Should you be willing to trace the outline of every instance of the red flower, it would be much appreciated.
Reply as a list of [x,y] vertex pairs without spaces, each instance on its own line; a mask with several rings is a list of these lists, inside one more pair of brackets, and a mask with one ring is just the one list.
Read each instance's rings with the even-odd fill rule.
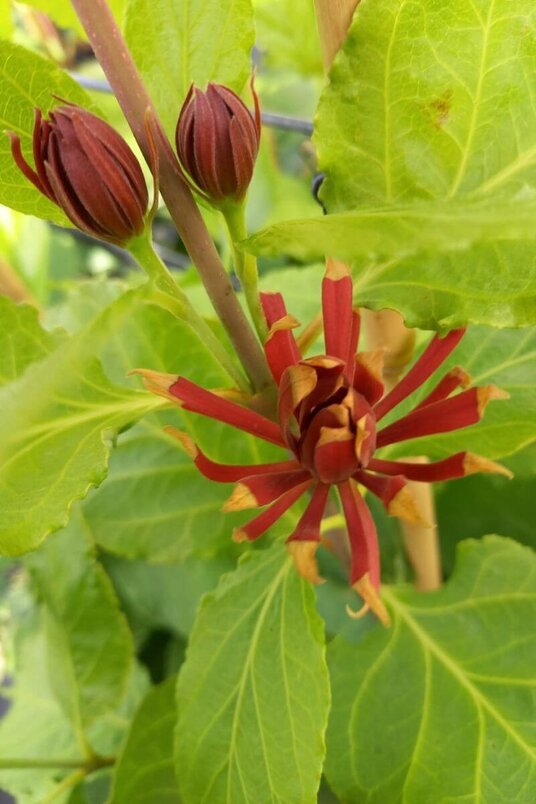
[[235,541],[256,540],[306,492],[309,496],[307,507],[286,542],[300,573],[313,582],[320,581],[314,554],[320,542],[321,521],[331,485],[337,488],[346,520],[351,556],[350,583],[366,602],[358,616],[371,608],[385,624],[389,619],[378,593],[380,581],[380,562],[374,521],[359,489],[360,485],[379,498],[389,513],[418,523],[420,516],[406,481],[437,482],[481,471],[509,473],[505,468],[469,452],[460,452],[434,463],[420,464],[376,458],[376,449],[404,440],[463,428],[479,421],[489,400],[508,396],[493,385],[468,389],[469,376],[458,367],[447,372],[423,401],[409,413],[386,427],[379,424],[386,415],[420,386],[442,365],[466,332],[462,327],[442,337],[436,335],[405,377],[385,396],[382,379],[382,351],[356,353],[361,318],[352,305],[352,282],[346,268],[332,260],[323,281],[322,300],[326,355],[303,359],[291,331],[298,323],[288,315],[280,293],[262,294],[262,303],[269,330],[264,350],[278,391],[278,423],[229,399],[206,390],[185,379],[142,370],[148,388],[178,402],[186,410],[213,418],[291,451],[292,458],[276,463],[247,466],[223,465],[210,460],[187,435],[174,430],[204,476],[217,482],[238,482],[223,510],[229,511],[268,506],[234,533]]
[[143,233],[148,200],[147,189],[141,168],[133,152],[123,138],[107,123],[88,111],[73,104],[59,106],[49,113],[48,120],[43,118],[40,110],[36,109],[33,137],[33,153],[35,170],[26,162],[21,150],[19,137],[10,131],[12,155],[21,172],[44,195],[59,206],[77,228],[99,239],[123,246],[132,238]]
[[221,84],[209,83],[205,93],[197,88],[191,87],[182,107],[176,129],[176,148],[181,163],[205,198],[217,205],[229,198],[238,202],[244,198],[251,180],[260,142],[261,126],[258,98],[252,86],[255,109],[254,119],[238,95]]

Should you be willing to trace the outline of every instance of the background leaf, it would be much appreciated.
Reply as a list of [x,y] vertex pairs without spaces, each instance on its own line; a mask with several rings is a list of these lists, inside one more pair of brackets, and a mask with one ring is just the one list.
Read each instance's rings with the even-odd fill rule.
[[140,804],[147,801],[147,795],[150,790],[150,796],[160,804],[176,804],[180,801],[174,772],[173,749],[173,734],[177,716],[175,698],[176,677],[171,677],[159,686],[151,689],[142,703],[132,723],[126,742],[118,760],[115,770],[112,794],[109,800],[110,804]]
[[[442,208],[446,214],[458,204],[485,204],[490,210],[516,202],[530,210],[536,189],[536,108],[534,101],[536,54],[536,16],[530,0],[521,0],[513,6],[508,0],[467,2],[454,0],[437,8],[426,0],[381,0],[361,2],[346,41],[336,59],[320,101],[314,130],[320,169],[327,175],[320,195],[331,213],[358,210],[361,215],[384,205],[386,213],[397,215],[397,207],[419,202],[436,213]],[[401,250],[382,260],[372,255],[356,258],[352,266],[362,304],[373,309],[399,308],[409,325],[424,328],[455,327],[468,321],[495,326],[526,326],[536,321],[534,277],[536,254],[535,244],[518,230],[519,239],[508,242],[490,233],[476,243],[479,227],[464,220],[462,209],[449,226],[454,248],[440,255],[427,251],[434,226],[429,222],[414,232],[421,245],[411,257],[406,252],[408,231],[403,225]],[[348,253],[352,248],[352,226],[349,222],[343,231]],[[465,239],[467,225],[474,233],[462,250],[454,250]],[[323,244],[329,254],[334,238]],[[327,232],[337,223],[322,223]]]
[[44,603],[47,614],[48,652],[49,673],[55,691],[75,729],[81,734],[98,718],[115,710],[125,696],[128,678],[132,668],[132,639],[109,579],[95,557],[94,545],[78,507],[73,513],[68,527],[53,536],[26,560]]
[[377,626],[356,645],[337,637],[329,650],[334,703],[328,733],[327,779],[342,802],[376,801],[389,804],[403,800],[411,804],[442,800],[507,801],[530,802],[536,778],[534,731],[534,671],[536,640],[531,624],[536,614],[536,561],[532,552],[506,539],[487,537],[481,542],[464,542],[459,549],[459,569],[443,589],[424,595],[406,587],[383,590],[395,621],[388,631]]
[[44,331],[38,323],[38,310],[28,305],[20,306],[15,304],[7,298],[0,295],[0,319],[1,323],[0,334],[0,387],[13,380],[23,373],[27,366],[47,356],[59,342],[61,338],[60,333],[49,333]]
[[[67,73],[48,60],[22,47],[6,41],[0,41],[0,125],[3,131],[13,131],[20,136],[22,151],[32,164],[32,136],[34,124],[34,108],[39,107],[45,115],[53,106],[59,105],[54,95],[97,112],[89,96]],[[39,193],[23,175],[12,159],[9,138],[3,133],[0,137],[0,203],[22,212],[46,219],[65,226],[71,224],[57,206]]]
[[[76,31],[80,35],[86,38],[85,33],[71,4],[70,0],[25,0],[25,3],[44,12],[56,23],[61,27],[70,28]],[[107,0],[109,6],[117,21],[121,21],[125,0]]]
[[[3,514],[0,530],[0,545],[5,554],[16,555],[34,548],[51,532],[65,525],[72,502],[84,496],[90,487],[101,482],[106,473],[109,446],[105,443],[106,433],[108,442],[115,432],[160,404],[153,395],[114,386],[107,380],[93,354],[99,340],[106,337],[106,328],[98,328],[65,342],[21,376],[1,389],[0,397],[3,414],[0,421],[0,504]],[[25,307],[20,307],[20,316],[26,318]],[[44,343],[49,337],[43,333]]]
[[297,574],[283,547],[277,544],[270,549],[248,556],[234,573],[225,576],[217,590],[204,599],[192,637],[186,662],[179,676],[178,693],[179,721],[176,732],[176,771],[182,797],[186,804],[201,800],[244,802],[273,800],[309,804],[316,800],[323,755],[323,734],[329,695],[323,657],[321,624],[315,610],[313,590]]
[[204,89],[208,81],[222,83],[240,93],[251,72],[250,52],[254,42],[253,15],[250,0],[160,0],[157,9],[151,0],[127,0],[125,19],[125,33],[129,47],[169,135],[173,137],[181,105],[192,82]]

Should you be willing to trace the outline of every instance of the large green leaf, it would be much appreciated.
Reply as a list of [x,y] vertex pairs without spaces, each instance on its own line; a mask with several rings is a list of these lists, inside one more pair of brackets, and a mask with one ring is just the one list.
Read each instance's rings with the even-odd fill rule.
[[[72,726],[53,694],[46,669],[46,642],[43,632],[37,628],[37,623],[33,621],[17,634],[15,657],[16,682],[13,691],[13,699],[9,711],[0,721],[0,789],[10,792],[16,798],[17,804],[34,804],[53,792],[62,778],[72,772],[72,767],[62,768],[62,764],[83,765],[84,756],[77,742]],[[17,763],[35,759],[35,767],[20,768]],[[39,767],[41,761],[46,767]]]
[[176,771],[182,797],[186,804],[202,801],[257,802],[279,801],[311,804],[316,798],[323,756],[323,736],[329,696],[322,644],[322,629],[315,608],[313,590],[297,574],[283,547],[278,544],[268,550],[249,555],[234,573],[225,576],[217,590],[205,597],[194,628],[186,661],[179,676],[178,695],[179,721],[176,732]]
[[18,377],[30,364],[47,356],[60,339],[59,333],[53,334],[44,332],[38,322],[38,313],[36,309],[28,305],[19,306],[4,296],[0,296],[0,386],[4,385]]
[[[100,338],[106,339],[106,328],[99,326],[65,342],[0,391],[2,414],[0,422],[0,505],[2,512],[0,531],[0,548],[4,554],[14,555],[25,552],[35,547],[51,532],[66,524],[69,510],[74,500],[84,497],[91,486],[101,482],[106,473],[110,438],[120,429],[161,404],[156,398],[149,394],[112,385],[93,356]],[[19,311],[23,323],[28,314],[22,306]],[[46,343],[49,337],[43,333],[41,342]]]
[[536,765],[534,676],[536,641],[533,625],[536,614],[536,563],[533,552],[507,539],[487,536],[482,542],[464,542],[459,549],[459,568],[444,589],[425,595],[408,588],[385,589],[383,595],[393,614],[393,626],[387,630],[377,626],[355,645],[337,637],[330,648],[333,706],[328,733],[327,778],[342,802],[362,802],[422,804],[441,801],[502,802],[532,802],[536,780]]
[[[536,85],[535,13],[530,0],[520,0],[513,9],[511,0],[478,0],[474,3],[452,0],[438,8],[429,0],[365,0],[359,5],[346,43],[336,59],[317,114],[315,143],[326,179],[321,194],[332,215],[316,221],[296,221],[271,228],[249,242],[257,250],[283,249],[300,258],[329,254],[352,260],[361,304],[375,309],[391,307],[402,310],[408,324],[424,328],[453,327],[468,321],[495,326],[525,326],[536,321],[535,248],[533,239],[536,150],[534,89]],[[497,212],[500,220],[496,227],[492,221]]]
[[263,56],[263,61],[274,67],[290,69],[306,76],[322,76],[323,68],[320,44],[313,4],[307,0],[253,0],[257,33],[256,44]]
[[[88,95],[68,74],[46,59],[22,47],[6,41],[0,41],[0,126],[2,130],[12,131],[20,136],[23,153],[32,161],[32,138],[34,123],[34,108],[38,107],[45,113],[58,103],[54,95],[88,108],[95,108]],[[57,206],[41,195],[23,175],[12,159],[9,138],[3,134],[0,138],[0,203],[28,214],[47,219],[62,225],[70,225],[67,219]]]
[[[471,327],[438,375],[456,365],[460,365],[470,373],[474,385],[495,384],[510,394],[510,399],[492,402],[486,409],[483,420],[469,428],[397,444],[387,448],[392,455],[424,454],[430,457],[438,458],[457,451],[466,449],[496,459],[506,457],[528,446],[536,440],[536,332],[532,330],[496,330],[480,327]],[[437,376],[411,399],[411,406],[424,396],[437,381]],[[410,405],[395,409],[392,418],[398,418]]]
[[147,801],[148,797],[159,804],[178,804],[180,800],[174,770],[173,747],[173,735],[177,716],[175,698],[176,679],[172,676],[161,685],[150,690],[140,707],[133,721],[125,744],[116,765],[112,793],[108,804],[140,804]]
[[109,578],[95,558],[94,545],[81,512],[78,507],[73,513],[68,527],[53,536],[26,560],[45,606],[48,641],[47,645],[49,673],[54,690],[76,731],[84,730],[98,718],[115,710],[126,693],[127,681],[132,668],[132,639]]
[[536,186],[536,105],[533,98],[536,81],[536,14],[532,0],[474,0],[450,0],[439,5],[429,0],[362,0],[345,44],[334,64],[318,110],[315,141],[321,167],[327,174],[323,197],[332,212],[364,205],[376,205],[425,199],[448,199],[460,195],[483,199],[491,197],[527,197],[527,188]]
[[125,34],[130,48],[168,133],[173,136],[182,103],[192,82],[203,88],[209,80],[222,83],[237,91],[241,91],[251,71],[250,52],[254,42],[253,15],[250,0],[160,0],[156,9],[152,0],[128,0],[125,17]]

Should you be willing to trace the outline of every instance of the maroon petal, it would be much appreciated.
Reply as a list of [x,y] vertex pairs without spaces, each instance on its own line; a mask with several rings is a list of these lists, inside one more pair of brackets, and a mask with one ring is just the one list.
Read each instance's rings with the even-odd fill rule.
[[302,358],[291,330],[300,324],[288,314],[283,299],[280,293],[261,293],[260,298],[265,318],[269,329],[269,333],[265,343],[265,350],[266,358],[275,381],[278,386],[285,368],[298,363]]
[[353,587],[365,600],[365,606],[360,615],[370,608],[384,624],[388,625],[390,621],[389,616],[377,592],[380,581],[380,575],[379,552],[375,526],[368,507],[359,493],[353,481],[348,481],[339,485],[338,488],[347,524],[351,553],[351,561],[350,580]]
[[319,483],[316,487],[305,511],[302,515],[291,535],[287,538],[287,543],[294,541],[320,541],[320,531],[322,519],[329,492],[329,485]]
[[512,477],[512,472],[492,461],[472,453],[463,451],[442,460],[425,464],[419,464],[411,462],[382,460],[373,458],[369,463],[368,468],[373,471],[389,475],[402,475],[408,479],[420,482],[439,482],[462,477],[479,472],[485,472],[502,474],[508,477]]
[[416,406],[415,410],[419,409],[428,405],[449,397],[453,391],[460,387],[466,389],[470,384],[471,378],[463,368],[457,366],[452,369],[442,378],[431,392]]
[[451,331],[444,337],[436,335],[414,365],[403,378],[374,408],[377,421],[384,417],[387,413],[422,385],[445,360],[458,344],[465,333],[465,327]]
[[260,414],[240,405],[225,399],[199,386],[183,377],[179,377],[169,388],[169,393],[180,401],[185,409],[217,420],[249,433],[279,446],[286,446],[278,425]]
[[354,474],[354,479],[361,484],[379,498],[387,511],[391,516],[395,516],[410,523],[432,527],[429,523],[424,520],[405,477],[400,474],[395,476],[383,477],[360,470]]
[[311,478],[310,473],[299,468],[290,471],[274,472],[263,474],[256,474],[249,477],[242,477],[240,481],[235,488],[231,496],[223,505],[222,511],[226,512],[243,510],[249,508],[260,507],[272,503],[286,492],[295,487],[302,484]]
[[482,417],[485,408],[490,400],[508,398],[509,395],[492,385],[467,390],[455,396],[415,410],[399,420],[379,431],[377,437],[377,448],[393,443],[423,436],[442,433],[464,428],[478,422]]
[[380,348],[369,352],[360,352],[355,356],[353,385],[357,392],[363,396],[370,405],[374,405],[382,396],[384,391],[383,376],[384,357],[385,353],[384,349]]
[[353,310],[353,292],[352,281],[347,267],[341,262],[328,258],[325,276],[322,285],[322,302],[326,355],[338,358],[346,363],[350,357],[351,346],[353,337],[357,345],[358,326],[356,334]]
[[288,472],[301,469],[296,460],[289,460],[278,462],[253,465],[236,465],[224,464],[213,461],[207,457],[189,435],[171,426],[164,427],[166,432],[179,440],[203,476],[216,482],[229,483],[236,482],[254,475],[263,475],[271,473]]
[[311,479],[307,481],[283,494],[277,501],[264,511],[246,524],[236,529],[233,534],[233,538],[235,542],[251,541],[257,539],[283,515],[299,498],[312,485],[314,481]]

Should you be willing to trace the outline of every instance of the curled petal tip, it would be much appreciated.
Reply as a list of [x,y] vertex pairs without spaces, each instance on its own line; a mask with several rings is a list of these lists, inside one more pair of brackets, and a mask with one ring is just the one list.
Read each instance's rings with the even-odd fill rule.
[[509,469],[495,462],[469,452],[464,456],[463,465],[465,475],[468,475],[481,472],[500,474],[512,479],[514,475]]
[[345,263],[333,258],[328,258],[326,262],[326,278],[335,281],[339,280],[345,277],[350,276],[350,272],[348,267]]
[[199,452],[195,443],[189,435],[183,431],[181,431],[177,428],[170,425],[163,428],[165,432],[178,440],[182,445],[186,453],[194,460],[198,457]]
[[348,615],[357,618],[362,617],[370,609],[386,627],[390,626],[391,620],[388,612],[380,597],[379,593],[372,583],[368,571],[357,581],[351,586],[365,602],[365,606],[356,613],[350,609],[349,612],[353,612]]
[[287,314],[273,323],[271,326],[266,339],[267,341],[271,339],[277,332],[283,331],[287,331],[301,326],[300,322],[296,318],[289,314]]
[[348,616],[352,619],[357,620],[362,619],[370,610],[368,603],[364,603],[359,610],[355,610],[351,608],[349,604],[346,604],[346,612]]
[[510,394],[506,391],[494,385],[491,385],[477,388],[477,396],[478,412],[480,416],[482,416],[487,405],[490,401],[497,400],[506,400],[510,398]]
[[319,575],[316,554],[319,544],[317,541],[293,540],[286,543],[288,550],[293,560],[297,572],[306,580],[314,584],[320,584],[325,583],[325,579]]
[[258,506],[258,502],[256,498],[247,486],[238,482],[229,499],[225,501],[221,509],[222,512],[234,512],[256,507]]
[[170,393],[170,388],[177,380],[177,376],[165,373],[147,369],[131,369],[126,376],[136,375],[140,375],[147,390],[151,392],[164,397],[172,401],[176,404],[180,406],[180,401],[174,395]]
[[239,544],[244,542],[249,541],[247,534],[239,528],[235,528],[232,535],[232,539],[234,542]]
[[420,510],[414,495],[408,486],[403,486],[395,495],[388,504],[387,509],[389,514],[397,517],[411,524],[419,525],[423,527],[430,528],[435,527],[431,523],[424,518]]
[[459,386],[463,389],[465,389],[469,387],[472,381],[472,379],[468,372],[460,366],[456,366],[451,370],[450,374],[458,379]]

